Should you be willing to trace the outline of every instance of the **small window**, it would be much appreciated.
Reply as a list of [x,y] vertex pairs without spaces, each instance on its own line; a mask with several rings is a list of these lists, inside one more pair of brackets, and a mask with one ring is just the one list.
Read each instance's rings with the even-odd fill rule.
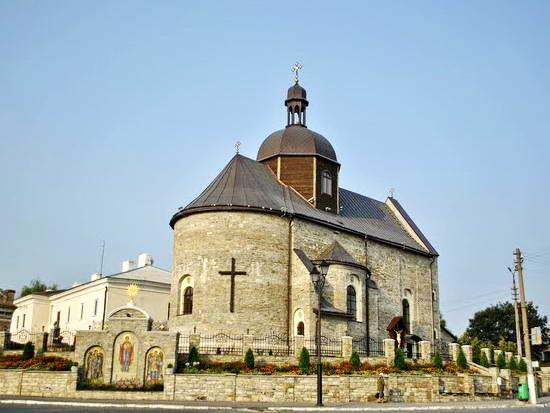
[[80,318],[81,321],[83,319],[84,303],[81,303]]
[[67,323],[71,322],[70,321],[71,312],[71,308],[69,306],[67,314]]
[[191,287],[187,287],[184,292],[183,315],[184,314],[192,314],[193,298],[193,288]]
[[20,329],[19,328],[19,316],[18,314],[16,321],[16,330]]
[[94,316],[97,316],[98,308],[98,299],[95,299],[94,304]]
[[357,314],[356,303],[356,292],[354,287],[350,285],[350,286],[347,287],[347,313],[353,316],[353,319],[356,319]]
[[330,196],[332,196],[332,176],[328,170],[324,170],[322,173],[321,186],[321,190],[322,194],[326,194]]
[[26,314],[23,314],[22,327],[23,328],[25,328],[26,316]]
[[297,335],[302,336],[304,336],[305,327],[303,322],[301,321],[300,321],[297,326]]
[[411,330],[410,325],[410,307],[408,301],[405,299],[403,299],[402,304],[402,313],[403,321],[405,325],[406,331],[410,333]]

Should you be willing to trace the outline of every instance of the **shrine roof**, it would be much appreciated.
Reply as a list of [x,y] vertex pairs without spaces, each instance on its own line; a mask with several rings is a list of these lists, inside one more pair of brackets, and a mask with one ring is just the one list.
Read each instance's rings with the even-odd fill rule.
[[338,241],[335,241],[319,255],[316,261],[326,261],[330,263],[338,263],[351,265],[357,267],[365,267],[360,265]]
[[[174,214],[169,224],[172,228],[179,219],[191,214],[216,210],[246,210],[284,215],[291,215],[342,230],[355,233],[428,255],[438,255],[433,248],[427,249],[412,238],[385,203],[342,188],[339,189],[341,212],[336,214],[316,209],[290,187],[280,182],[266,165],[237,153],[218,175],[197,198]],[[408,215],[406,215],[413,227],[421,234]]]

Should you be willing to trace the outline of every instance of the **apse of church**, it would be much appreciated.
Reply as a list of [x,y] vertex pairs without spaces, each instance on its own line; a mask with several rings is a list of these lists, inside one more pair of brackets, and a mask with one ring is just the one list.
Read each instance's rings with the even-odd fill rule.
[[379,201],[342,188],[339,181],[340,165],[330,141],[306,126],[307,94],[297,81],[289,90],[285,102],[287,126],[265,138],[255,161],[237,153],[199,196],[173,216],[170,222],[174,232],[172,284],[169,329],[185,333],[215,334],[292,335],[314,336],[316,301],[308,266],[308,261],[326,260],[330,265],[321,305],[324,334],[335,337],[347,336],[385,339],[388,325],[395,316],[407,317],[408,335],[418,339],[433,340],[439,336],[439,317],[437,267],[438,254],[395,198]]

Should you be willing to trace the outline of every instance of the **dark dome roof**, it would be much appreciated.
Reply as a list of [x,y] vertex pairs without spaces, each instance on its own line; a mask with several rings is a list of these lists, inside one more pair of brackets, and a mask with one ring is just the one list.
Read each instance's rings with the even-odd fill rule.
[[262,144],[258,152],[257,160],[262,161],[277,155],[317,155],[328,159],[337,162],[336,154],[330,142],[323,136],[301,125],[292,125],[277,131],[267,137]]
[[288,89],[287,96],[287,100],[296,99],[306,99],[307,95],[306,90],[297,83],[296,83]]

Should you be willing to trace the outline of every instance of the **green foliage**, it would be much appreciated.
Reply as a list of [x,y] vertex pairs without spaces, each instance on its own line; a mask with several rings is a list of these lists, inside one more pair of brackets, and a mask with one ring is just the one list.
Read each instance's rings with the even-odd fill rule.
[[487,368],[490,367],[490,363],[485,353],[486,352],[482,352],[480,358],[480,365]]
[[443,368],[443,361],[440,353],[438,352],[436,352],[433,358],[432,362],[435,368],[442,370]]
[[253,369],[255,365],[254,356],[252,349],[249,348],[246,353],[245,355],[245,359],[244,360],[247,367],[247,368],[252,369]]
[[524,359],[522,357],[518,365],[518,367],[519,371],[523,372],[527,372],[527,365]]
[[509,362],[508,364],[508,368],[511,370],[518,370],[518,365],[516,359],[516,357],[512,357]]
[[350,363],[352,368],[355,369],[355,370],[360,368],[361,367],[361,363],[359,355],[356,351],[353,351],[351,356],[350,359]]
[[299,367],[301,371],[305,374],[309,371],[310,367],[310,356],[308,350],[304,347],[303,347],[300,354],[299,361]]
[[57,290],[58,288],[57,284],[52,284],[48,286],[39,279],[34,279],[27,285],[23,286],[21,290],[20,297],[23,297],[31,294],[40,292],[44,292],[48,290]]
[[507,341],[501,336],[498,343],[497,348],[505,352],[516,352],[516,343],[508,341]]
[[504,353],[501,352],[498,356],[496,362],[496,366],[501,369],[507,368],[506,367],[506,363]]
[[456,364],[457,364],[458,367],[462,369],[466,369],[468,368],[468,364],[466,358],[466,357],[462,349],[463,348],[460,348]]
[[405,360],[405,356],[403,350],[400,348],[398,348],[395,353],[394,362],[394,367],[400,370],[406,370],[407,366]]
[[440,320],[440,327],[442,328],[446,328],[446,319],[445,321],[442,317]]
[[29,360],[34,358],[35,352],[35,347],[33,343],[32,342],[28,342],[24,345],[23,350],[23,352],[21,358],[23,360]]
[[200,358],[199,353],[196,347],[194,346],[193,346],[190,351],[189,355],[188,356],[188,363],[191,365],[200,361]]

